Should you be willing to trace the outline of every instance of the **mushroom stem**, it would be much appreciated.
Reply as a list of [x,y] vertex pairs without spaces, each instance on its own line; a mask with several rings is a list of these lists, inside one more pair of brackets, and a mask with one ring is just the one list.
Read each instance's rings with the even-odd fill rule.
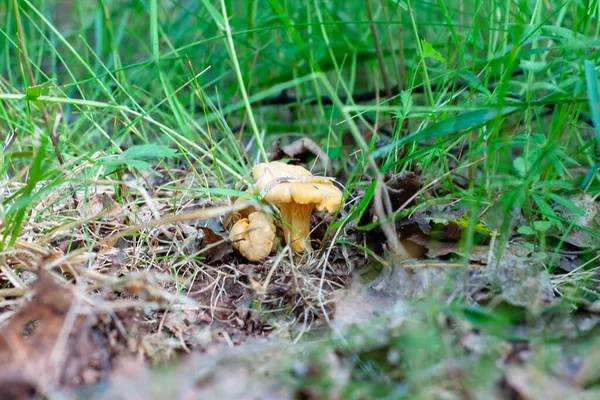
[[279,204],[281,212],[281,217],[283,221],[282,227],[286,243],[290,246],[293,252],[299,252],[307,250],[312,250],[309,237],[310,229],[310,218],[315,204],[306,204],[288,203],[286,204]]

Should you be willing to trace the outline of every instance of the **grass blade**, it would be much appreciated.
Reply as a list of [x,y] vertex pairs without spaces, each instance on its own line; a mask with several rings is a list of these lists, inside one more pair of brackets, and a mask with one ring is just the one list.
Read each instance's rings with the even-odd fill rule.
[[474,127],[481,124],[489,122],[497,118],[503,117],[517,111],[520,107],[509,106],[498,109],[485,109],[468,112],[441,121],[422,130],[413,133],[404,137],[399,140],[375,150],[372,154],[373,157],[379,157],[390,152],[402,144],[415,142],[437,138],[450,135],[462,130]]

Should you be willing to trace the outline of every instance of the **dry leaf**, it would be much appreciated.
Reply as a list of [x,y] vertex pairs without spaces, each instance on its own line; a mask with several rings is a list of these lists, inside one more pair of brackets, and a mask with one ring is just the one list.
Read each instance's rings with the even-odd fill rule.
[[54,385],[73,385],[94,383],[105,377],[108,371],[102,367],[108,365],[107,343],[104,338],[95,331],[96,319],[93,315],[80,314],[77,310],[71,292],[55,282],[49,273],[42,271],[32,288],[34,294],[32,300],[21,308],[0,331],[0,362],[2,366],[0,381],[5,385],[0,387],[0,394],[11,388],[14,381],[43,392]]

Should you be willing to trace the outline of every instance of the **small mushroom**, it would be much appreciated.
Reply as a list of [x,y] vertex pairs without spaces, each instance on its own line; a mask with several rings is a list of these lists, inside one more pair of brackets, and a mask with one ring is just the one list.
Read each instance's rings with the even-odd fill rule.
[[315,207],[319,210],[325,210],[330,214],[336,212],[341,205],[342,193],[330,180],[319,177],[315,177],[305,168],[276,161],[268,163],[260,163],[253,167],[252,173],[258,189],[265,200],[278,206],[281,212],[282,226],[285,240],[294,252],[298,252],[311,249],[309,236],[311,215]]
[[[250,214],[259,210],[257,204],[245,197],[239,197],[233,201],[233,205],[237,207],[248,203],[248,205],[244,208],[239,209],[228,214],[223,221],[223,225],[228,229],[235,223],[241,219],[248,218],[249,214]],[[248,194],[253,194],[252,189],[248,189],[244,192]]]
[[230,231],[229,236],[233,242],[232,246],[242,254],[247,259],[254,262],[262,260],[270,254],[275,243],[275,228],[273,224],[272,217],[260,211],[256,211],[249,214],[247,218],[242,218],[233,225]]

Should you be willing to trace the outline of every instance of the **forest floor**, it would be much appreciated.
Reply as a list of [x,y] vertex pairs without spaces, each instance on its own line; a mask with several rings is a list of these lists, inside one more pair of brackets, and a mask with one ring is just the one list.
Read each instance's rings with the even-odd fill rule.
[[[594,399],[600,397],[600,298],[597,279],[600,254],[600,184],[596,126],[600,126],[600,94],[597,84],[600,5],[538,1],[456,1],[416,4],[406,1],[344,2],[249,0],[237,9],[221,1],[99,1],[100,7],[80,1],[49,1],[0,3],[5,28],[0,28],[0,202],[0,399],[144,399],[153,398],[288,399]],[[308,185],[309,178],[284,177],[257,191],[251,168],[260,163],[277,161],[305,167],[321,184],[339,188],[343,197],[332,210],[312,210],[307,252],[288,244],[282,205],[265,199],[275,185]],[[250,262],[229,232],[243,210],[235,200],[244,199],[271,217],[276,229],[270,254]]]

